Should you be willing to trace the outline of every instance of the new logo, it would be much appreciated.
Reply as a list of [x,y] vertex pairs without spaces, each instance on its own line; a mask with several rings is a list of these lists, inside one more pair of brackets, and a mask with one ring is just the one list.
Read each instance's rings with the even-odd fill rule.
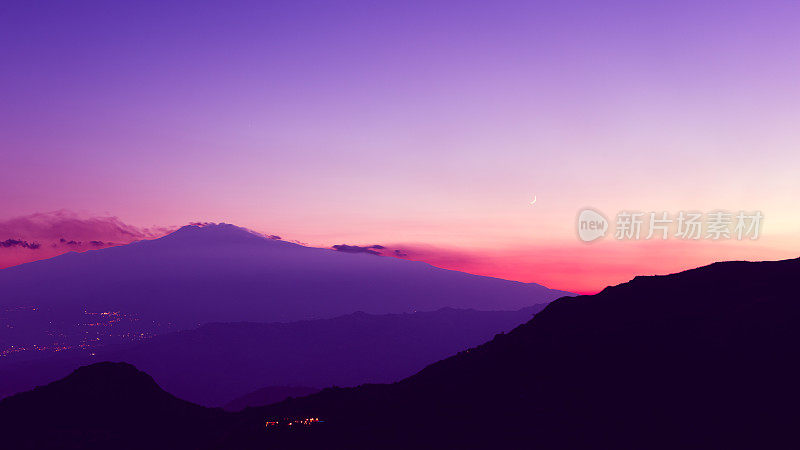
[[600,213],[592,209],[584,209],[579,213],[577,221],[577,229],[579,238],[585,242],[590,242],[605,236],[609,226],[608,220]]

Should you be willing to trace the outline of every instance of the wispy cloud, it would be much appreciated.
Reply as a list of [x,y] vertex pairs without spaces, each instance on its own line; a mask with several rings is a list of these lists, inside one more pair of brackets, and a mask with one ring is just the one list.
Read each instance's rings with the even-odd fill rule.
[[8,236],[12,238],[36,238],[45,241],[57,241],[62,238],[75,241],[89,241],[93,240],[125,243],[141,239],[148,239],[161,236],[175,229],[162,227],[148,228],[137,227],[123,222],[118,218],[113,216],[83,216],[69,210],[61,210],[52,212],[38,213],[13,218],[0,222],[0,236]]
[[364,253],[376,255],[380,255],[383,253],[380,251],[385,249],[385,247],[381,245],[377,245],[363,246],[353,245],[340,244],[336,245],[333,245],[332,248],[337,251],[348,253]]
[[65,210],[59,210],[22,216],[0,221],[0,268],[51,257],[69,251],[82,251],[126,244],[138,240],[157,238],[173,231],[175,227],[158,227],[146,228],[130,225],[113,216],[88,216]]
[[14,239],[8,239],[4,241],[0,241],[0,247],[5,248],[9,248],[16,247],[29,249],[34,250],[41,248],[41,244],[34,242],[29,242],[24,240]]

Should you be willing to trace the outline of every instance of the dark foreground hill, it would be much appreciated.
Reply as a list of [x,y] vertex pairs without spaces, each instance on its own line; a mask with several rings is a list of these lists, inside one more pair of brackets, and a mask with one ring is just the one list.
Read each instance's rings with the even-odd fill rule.
[[[560,299],[520,327],[485,344],[432,365],[413,376],[395,384],[328,389],[311,396],[225,416],[214,429],[226,429],[221,440],[206,440],[216,448],[488,448],[650,448],[797,448],[800,413],[800,366],[797,361],[800,338],[800,300],[796,291],[800,260],[756,263],[720,263],[669,276],[641,277],[594,295]],[[0,419],[15,416],[20,408],[46,409],[55,399],[44,395],[35,402],[0,403]],[[87,404],[74,409],[69,430],[77,436],[89,429],[80,419],[100,406]],[[43,432],[51,433],[57,422],[37,421]],[[3,434],[15,438],[20,433],[14,427]],[[144,410],[157,411],[158,406],[141,405]]]
[[230,428],[230,418],[221,409],[209,409],[180,400],[160,389],[150,376],[127,364],[104,362],[79,369],[63,379],[37,389],[0,400],[0,442],[4,449],[44,449],[48,448],[73,449],[202,448],[221,438],[223,433]]
[[354,386],[365,383],[388,383],[410,376],[430,364],[463,350],[480,344],[527,321],[546,305],[542,304],[516,311],[485,311],[446,309],[430,312],[378,315],[355,313],[335,318],[283,323],[223,323],[207,324],[196,329],[158,336],[146,342],[129,346],[104,348],[88,351],[64,351],[46,359],[31,361],[15,361],[13,357],[0,359],[0,396],[22,391],[65,376],[78,367],[100,361],[116,361],[129,363],[153,376],[164,389],[182,399],[208,406],[221,406],[236,398],[268,386],[306,386],[320,388],[332,386]]
[[250,413],[255,428],[264,416],[319,416],[327,422],[300,432],[292,431],[238,433],[242,446],[275,445],[313,448],[327,441],[344,448],[797,448],[800,441],[796,425],[800,422],[800,296],[797,292],[800,260],[755,263],[741,262],[719,263],[670,276],[640,277],[595,295],[557,300],[526,324],[479,347],[440,362],[397,384],[331,390]]

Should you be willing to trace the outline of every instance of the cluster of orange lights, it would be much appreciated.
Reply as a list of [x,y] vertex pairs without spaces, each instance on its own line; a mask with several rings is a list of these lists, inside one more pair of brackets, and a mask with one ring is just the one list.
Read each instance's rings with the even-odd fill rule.
[[296,420],[288,423],[289,426],[296,425],[300,425],[309,426],[313,424],[321,422],[322,421],[318,418],[314,417],[309,417],[311,418],[305,418]]
[[324,422],[320,418],[316,417],[309,417],[305,418],[301,418],[292,420],[288,419],[272,421],[265,421],[265,428],[275,428],[280,426],[285,425],[289,427],[300,426],[310,426],[315,424]]

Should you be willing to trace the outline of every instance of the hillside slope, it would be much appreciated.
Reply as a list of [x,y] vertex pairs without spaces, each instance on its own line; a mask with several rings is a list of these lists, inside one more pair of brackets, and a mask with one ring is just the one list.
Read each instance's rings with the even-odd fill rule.
[[594,295],[559,299],[526,324],[481,346],[432,365],[412,377],[392,385],[375,385],[349,389],[330,389],[309,397],[289,401],[254,412],[250,420],[284,416],[317,416],[325,418],[326,425],[304,433],[301,438],[283,433],[255,432],[239,441],[245,447],[253,443],[314,448],[320,442],[335,442],[342,448],[396,447],[501,448],[789,448],[799,443],[794,424],[800,419],[800,365],[797,358],[800,345],[800,298],[796,290],[800,259],[772,262],[722,262],[669,276],[641,277]]

